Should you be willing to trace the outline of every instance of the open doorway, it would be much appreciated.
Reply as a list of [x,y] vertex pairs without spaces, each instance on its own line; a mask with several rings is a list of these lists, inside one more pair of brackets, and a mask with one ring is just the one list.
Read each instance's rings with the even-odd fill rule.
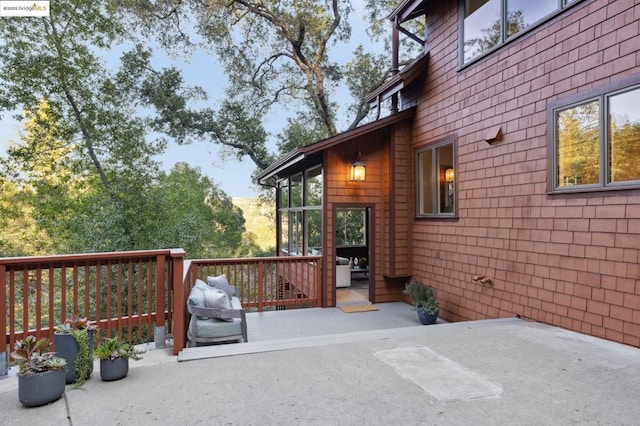
[[371,300],[370,290],[372,273],[370,259],[370,237],[371,209],[367,207],[349,206],[349,207],[336,207],[334,220],[336,232],[336,305],[346,304],[365,303]]

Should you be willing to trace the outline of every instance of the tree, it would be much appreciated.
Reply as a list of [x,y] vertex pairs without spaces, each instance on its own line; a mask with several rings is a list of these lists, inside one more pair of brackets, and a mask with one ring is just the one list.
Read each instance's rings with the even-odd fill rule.
[[[132,250],[181,246],[182,241],[197,250],[217,238],[216,250],[225,253],[234,251],[241,238],[242,216],[231,207],[227,196],[209,182],[206,194],[196,193],[190,207],[197,211],[207,210],[209,222],[197,222],[206,232],[198,232],[192,227],[177,233],[177,227],[190,219],[190,210],[175,211],[175,198],[191,192],[189,187],[179,187],[176,194],[167,194],[161,189],[167,178],[161,172],[155,157],[164,150],[165,140],[148,138],[150,129],[162,129],[168,116],[141,115],[139,108],[149,96],[158,95],[153,101],[158,105],[185,105],[188,100],[203,95],[199,89],[183,87],[180,73],[174,69],[155,71],[149,64],[151,50],[136,46],[122,56],[120,69],[110,72],[99,58],[101,51],[123,41],[125,32],[119,19],[105,3],[70,0],[53,3],[50,17],[35,20],[23,19],[0,20],[0,113],[21,108],[27,121],[21,144],[9,150],[3,175],[12,183],[23,212],[37,218],[37,232],[46,232],[57,253],[95,251]],[[175,121],[195,118],[189,115],[171,117]],[[37,49],[33,47],[33,40],[40,41]],[[167,90],[179,86],[182,91]],[[172,228],[173,234],[161,234]]]
[[[163,149],[163,143],[154,144],[146,142],[144,121],[136,116],[134,107],[126,91],[126,79],[133,76],[122,73],[115,75],[109,74],[97,56],[100,49],[108,49],[123,38],[124,30],[103,2],[69,1],[52,3],[51,15],[36,20],[26,19],[1,20],[0,25],[2,47],[0,51],[0,73],[3,83],[0,89],[0,107],[6,111],[17,107],[29,111],[35,111],[44,98],[58,114],[59,127],[77,144],[78,163],[75,173],[86,174],[86,185],[100,185],[114,215],[111,223],[127,241],[123,248],[136,247],[132,232],[134,218],[129,215],[123,188],[127,181],[142,182],[153,176],[153,157]],[[33,48],[33,40],[38,40],[39,48]],[[131,172],[136,174],[135,179],[130,179]]]
[[70,155],[74,150],[74,146],[68,141],[70,135],[60,124],[60,114],[48,101],[42,100],[37,106],[35,111],[24,111],[25,131],[21,136],[22,143],[8,148],[7,157],[3,162],[4,175],[8,178],[6,185],[14,188],[13,216],[22,211],[16,217],[26,227],[18,245],[27,254],[42,254],[42,249],[51,249],[56,247],[56,241],[66,240],[66,229],[63,224],[68,216],[74,209],[73,197],[69,195],[83,192],[83,182],[72,175],[77,164]]
[[[129,22],[144,34],[154,34],[167,49],[194,45],[193,36],[184,26],[186,22],[195,21],[195,29],[205,45],[214,51],[225,69],[229,84],[226,90],[228,100],[221,106],[218,120],[202,121],[198,119],[175,124],[233,149],[240,155],[249,155],[260,169],[264,169],[272,160],[264,148],[266,135],[259,124],[268,110],[278,108],[284,109],[297,108],[297,114],[289,120],[289,127],[279,135],[281,147],[289,148],[318,140],[301,136],[309,130],[314,136],[327,137],[338,133],[335,114],[337,106],[332,97],[336,89],[344,85],[355,97],[350,109],[353,118],[348,128],[354,128],[367,117],[368,106],[362,99],[383,81],[390,71],[385,56],[367,55],[362,47],[355,51],[353,60],[345,67],[330,58],[330,50],[349,39],[352,30],[346,18],[353,11],[350,1],[341,0],[235,1],[208,0],[204,2],[185,0],[181,1],[159,0],[141,3],[127,0],[115,1],[123,11],[133,12],[137,18]],[[236,137],[234,130],[243,129],[250,132],[251,138],[234,138],[224,131],[221,118],[226,115],[240,125],[232,128],[231,135]],[[186,112],[179,108],[166,110],[165,117]],[[150,96],[150,103],[157,106]],[[197,111],[190,111],[195,118]]]

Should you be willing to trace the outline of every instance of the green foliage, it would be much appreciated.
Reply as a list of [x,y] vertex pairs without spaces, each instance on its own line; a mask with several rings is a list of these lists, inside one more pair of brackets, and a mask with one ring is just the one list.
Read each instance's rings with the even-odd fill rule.
[[[88,2],[72,0],[64,2],[53,2],[50,17],[34,20],[1,20],[0,25],[2,44],[0,51],[0,111],[22,108],[28,121],[23,146],[10,150],[8,169],[25,176],[36,195],[31,202],[42,228],[64,243],[54,243],[57,252],[72,252],[80,248],[133,249],[137,247],[134,232],[137,201],[145,196],[137,191],[154,181],[159,166],[152,158],[164,149],[163,141],[153,142],[145,140],[145,121],[134,112],[136,106],[127,89],[139,75],[127,71],[126,63],[118,73],[108,72],[99,57],[100,49],[110,49],[125,34],[119,22],[100,1]],[[94,229],[109,230],[109,235],[92,233]],[[33,40],[38,40],[40,49],[33,49]]]
[[126,358],[134,360],[138,360],[142,359],[142,355],[145,351],[136,349],[134,345],[128,342],[121,341],[116,338],[106,338],[101,343],[94,351],[94,357],[103,360],[114,360],[118,358]]
[[[197,169],[190,169],[184,165],[177,165],[169,176],[160,173],[156,163],[150,160],[155,148],[151,145],[125,143],[121,146],[111,145],[105,152],[109,154],[102,157],[100,164],[108,183],[108,188],[83,160],[84,147],[80,144],[70,144],[66,138],[71,138],[62,128],[66,120],[58,107],[44,99],[34,112],[24,112],[28,120],[22,145],[12,146],[2,168],[13,181],[6,180],[4,187],[14,188],[15,194],[3,192],[0,206],[14,214],[1,217],[7,228],[17,230],[1,240],[0,250],[8,254],[38,254],[90,252],[183,247],[193,256],[228,256],[237,251],[242,242],[243,219],[240,211],[234,209],[230,199]],[[130,59],[127,55],[126,71],[119,73],[135,75]],[[128,80],[120,75],[116,78],[125,87]],[[32,247],[35,241],[41,241],[38,247]],[[146,158],[146,164],[135,163]]]
[[273,217],[274,205],[273,200],[269,200],[257,198],[234,198],[233,202],[242,212],[246,222],[246,230],[243,235],[243,242],[239,255],[244,255],[253,257],[266,256],[275,256],[275,221]]
[[37,340],[34,336],[30,335],[24,339],[16,342],[14,347],[14,351],[10,353],[11,358],[19,365],[19,374],[24,375],[35,374],[47,371],[61,369],[66,366],[66,361],[62,358],[55,356],[55,353],[48,350],[51,344],[47,338]]
[[244,219],[241,211],[233,205],[231,198],[222,191],[207,177],[203,175],[199,168],[193,168],[184,163],[178,163],[168,175],[161,175],[158,184],[152,188],[154,202],[156,207],[147,213],[148,222],[144,224],[144,229],[140,236],[148,239],[147,246],[156,248],[171,247],[183,247],[191,258],[214,257],[231,257],[238,251],[242,243],[242,235],[244,231]]
[[405,284],[404,294],[410,297],[414,304],[412,309],[421,309],[430,314],[435,314],[439,309],[439,305],[437,301],[434,289],[430,286],[424,284],[417,280],[411,280],[409,283]]
[[89,348],[89,335],[87,327],[80,329],[74,329],[71,333],[78,345],[79,350],[75,361],[74,370],[75,378],[74,389],[78,389],[82,387],[87,379],[88,379],[91,372],[92,360]]

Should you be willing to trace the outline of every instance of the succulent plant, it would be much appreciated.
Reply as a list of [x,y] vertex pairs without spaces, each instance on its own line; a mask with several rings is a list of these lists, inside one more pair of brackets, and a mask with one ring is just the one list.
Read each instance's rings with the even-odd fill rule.
[[14,346],[14,351],[10,353],[11,358],[19,365],[19,375],[25,375],[34,374],[52,370],[56,370],[64,368],[67,364],[66,360],[56,356],[55,352],[49,351],[50,343],[47,338],[37,339],[34,336],[30,335],[24,339],[16,342]]
[[140,360],[144,351],[136,349],[134,345],[130,343],[121,341],[116,338],[105,338],[102,342],[94,351],[94,356],[102,360],[114,360],[118,358],[128,358],[134,360]]
[[80,317],[76,315],[68,318],[61,324],[55,326],[55,330],[57,333],[68,334],[72,334],[73,331],[78,330],[94,330],[98,327],[96,325],[91,323],[86,317]]

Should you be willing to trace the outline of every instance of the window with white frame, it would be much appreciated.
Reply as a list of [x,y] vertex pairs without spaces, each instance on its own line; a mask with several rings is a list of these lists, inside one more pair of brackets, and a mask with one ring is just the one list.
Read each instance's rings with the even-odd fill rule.
[[580,0],[462,0],[463,8],[463,19],[462,62],[466,63],[504,43],[510,38],[536,25],[570,5]]
[[456,201],[454,147],[454,141],[448,141],[420,149],[416,153],[416,217],[423,217],[446,216],[453,217],[455,213],[455,205]]
[[565,191],[640,186],[640,111],[637,106],[640,102],[640,84],[619,90],[600,94],[579,102],[553,109],[554,130],[553,141],[554,148],[553,175],[553,190],[557,192]]

